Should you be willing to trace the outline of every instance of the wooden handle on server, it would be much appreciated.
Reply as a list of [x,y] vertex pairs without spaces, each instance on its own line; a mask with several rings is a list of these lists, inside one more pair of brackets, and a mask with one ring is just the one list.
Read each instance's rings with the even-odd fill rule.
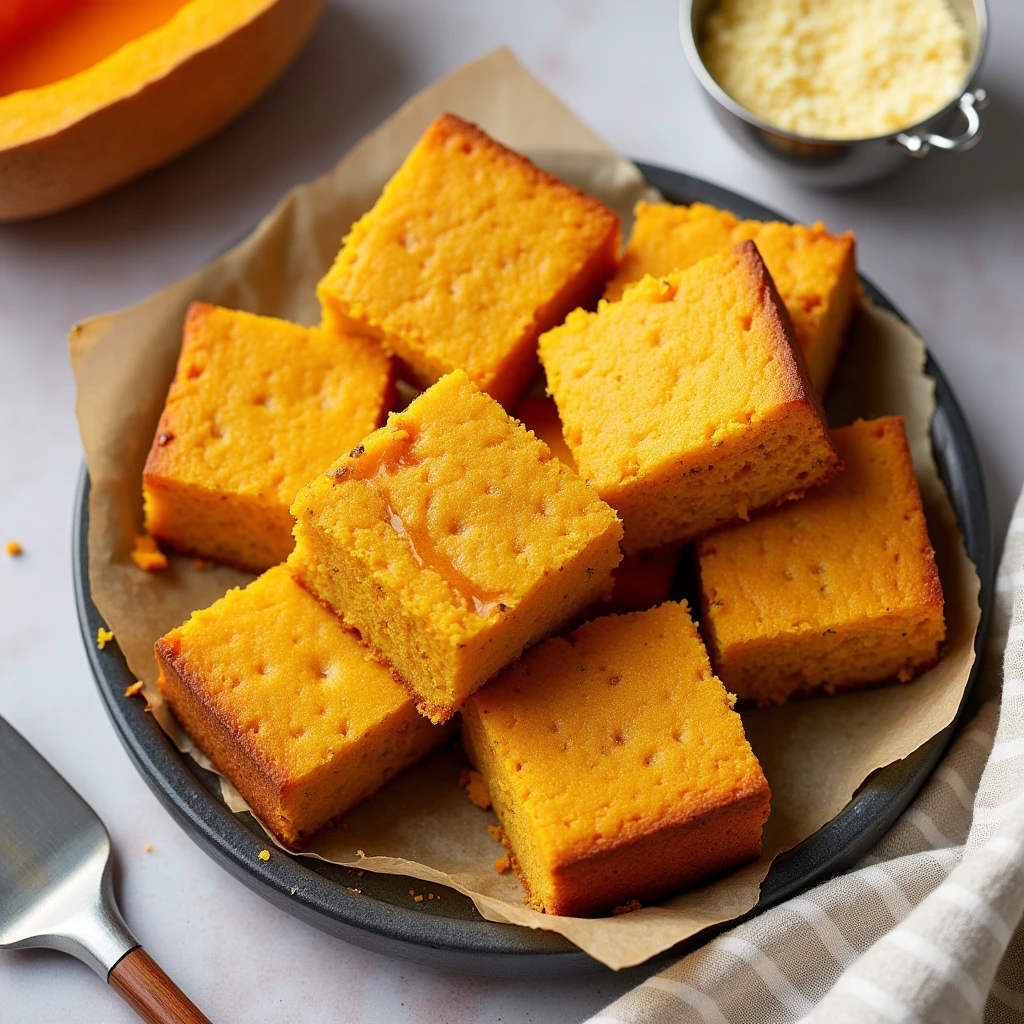
[[144,950],[141,946],[135,946],[108,973],[108,982],[147,1024],[211,1024],[207,1017],[199,1011]]

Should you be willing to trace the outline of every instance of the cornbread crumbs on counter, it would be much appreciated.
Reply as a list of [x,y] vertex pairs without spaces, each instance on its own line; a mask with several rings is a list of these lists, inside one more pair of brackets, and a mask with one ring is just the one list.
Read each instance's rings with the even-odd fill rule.
[[297,893],[297,888],[293,887],[290,888],[289,889],[289,893],[292,897],[293,896]]
[[[466,790],[468,796],[472,803],[483,810],[491,808],[491,799],[485,782],[482,776],[477,770],[465,769],[460,774],[459,783],[460,787]],[[500,828],[500,826],[489,826],[489,828]]]
[[505,855],[495,860],[493,866],[494,871],[499,874],[503,874],[509,870],[511,866],[511,861],[509,855],[505,853]]
[[160,550],[155,539],[148,534],[135,535],[133,548],[130,554],[132,561],[142,570],[148,572],[159,572],[167,569],[168,561],[166,555]]
[[641,909],[641,903],[634,899],[623,905],[614,907],[612,911],[613,916],[621,916]]
[[361,859],[365,859],[366,855],[363,850],[359,849],[355,852],[357,852],[357,856]]
[[373,208],[352,226],[331,269],[318,285],[325,330],[345,329],[354,322],[359,332],[380,338],[386,348],[401,358],[405,372],[424,389],[454,369],[463,369],[480,388],[509,408],[535,372],[537,335],[560,322],[575,307],[592,305],[615,267],[619,237],[618,217],[594,198],[567,185],[456,116],[444,113],[432,123],[386,186]]
[[258,855],[258,859],[264,862],[269,861],[270,857],[270,852],[266,849],[262,849]]
[[491,839],[496,842],[502,842],[503,830],[501,826],[496,824],[488,825],[488,832]]
[[967,75],[967,53],[964,27],[947,0],[719,0],[702,24],[700,50],[706,69],[727,94],[756,115],[776,126],[807,137],[847,139],[886,135],[928,119],[956,96]]
[[414,898],[414,902],[418,903],[423,902],[424,898],[424,897],[421,893],[420,895],[416,895]]
[[144,684],[142,681],[136,681],[135,683],[131,684],[124,690],[124,695],[127,699],[138,694],[142,691]]
[[114,634],[112,631],[102,626],[98,628],[96,638],[97,647],[101,650],[110,642],[114,640]]
[[[361,889],[354,887],[346,887],[348,892],[355,894],[361,894]],[[291,891],[294,892],[294,890]]]
[[23,554],[23,549],[21,544],[14,540],[10,540],[5,546],[6,554],[12,557],[17,557]]

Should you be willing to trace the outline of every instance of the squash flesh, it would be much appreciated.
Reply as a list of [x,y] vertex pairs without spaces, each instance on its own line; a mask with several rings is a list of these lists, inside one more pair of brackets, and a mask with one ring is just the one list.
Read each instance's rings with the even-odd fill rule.
[[127,43],[164,25],[189,0],[52,0],[37,6],[37,0],[21,0],[20,7],[15,9],[10,23],[0,23],[0,97],[22,90],[44,87],[91,68]]
[[210,47],[272,6],[276,0],[188,0],[160,27],[126,43],[90,68],[41,88],[23,90],[0,97],[0,151],[39,138],[51,135],[93,113],[139,91],[150,82],[162,77],[197,51]]

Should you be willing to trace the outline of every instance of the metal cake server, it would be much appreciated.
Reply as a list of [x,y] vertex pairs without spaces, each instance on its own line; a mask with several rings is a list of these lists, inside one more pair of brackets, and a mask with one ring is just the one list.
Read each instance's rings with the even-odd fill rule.
[[125,923],[115,903],[112,890],[109,834],[100,819],[82,798],[19,733],[0,716],[0,948],[47,947],[66,952],[82,960],[114,988],[142,1019],[152,1024],[211,1024],[206,1017],[189,1001],[142,948]]

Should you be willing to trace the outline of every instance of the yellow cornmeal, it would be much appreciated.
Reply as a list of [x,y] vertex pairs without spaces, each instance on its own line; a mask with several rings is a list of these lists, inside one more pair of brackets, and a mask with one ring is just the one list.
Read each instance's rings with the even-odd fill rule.
[[956,94],[968,72],[964,29],[947,0],[721,0],[704,21],[700,52],[707,70],[731,97],[767,122],[797,134],[828,138],[859,138],[887,134],[921,122],[945,106]]

